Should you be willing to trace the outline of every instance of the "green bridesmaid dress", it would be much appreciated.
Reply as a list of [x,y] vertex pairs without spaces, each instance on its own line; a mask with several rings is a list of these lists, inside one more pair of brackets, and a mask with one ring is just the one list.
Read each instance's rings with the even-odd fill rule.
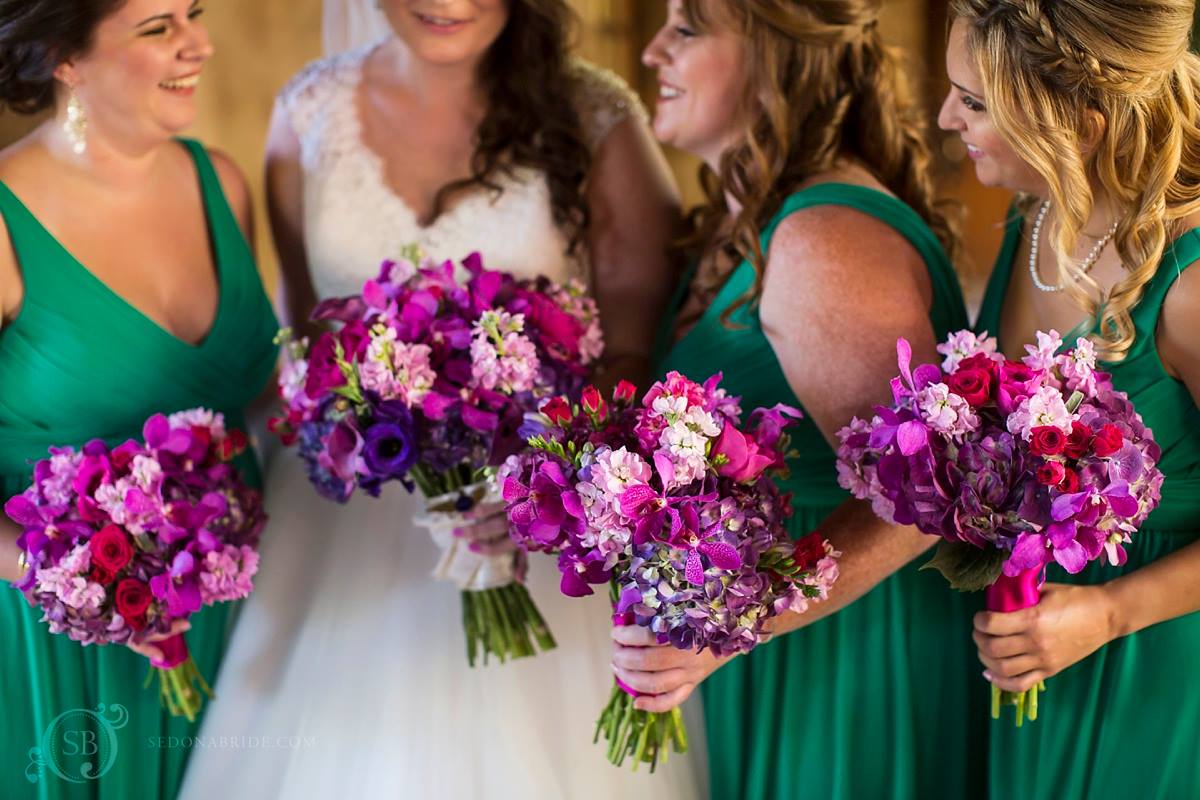
[[[196,165],[220,287],[218,313],[208,336],[195,346],[176,338],[117,296],[59,244],[7,187],[0,183],[0,206],[24,280],[24,303],[15,321],[0,330],[0,496],[5,499],[23,490],[31,481],[31,465],[52,446],[79,445],[97,437],[113,444],[141,436],[142,423],[150,414],[204,406],[223,412],[230,427],[245,427],[243,411],[267,384],[276,361],[276,321],[250,250],[227,203],[210,160],[200,143],[181,139]],[[175,797],[199,722],[170,717],[159,705],[156,684],[143,689],[149,661],[122,646],[82,646],[63,635],[53,635],[20,593],[0,581],[0,795],[6,798],[144,800]],[[196,613],[186,638],[195,662],[211,684],[215,682],[226,638],[230,607],[225,603]],[[260,479],[251,453],[240,465],[255,483]]]
[[[989,762],[991,796],[1000,800],[1054,796],[1058,800],[1182,800],[1200,797],[1200,612],[1158,624],[1113,642],[1049,680],[1037,721],[1016,729],[1009,714],[991,724]],[[1073,576],[1051,563],[1047,581],[1077,584],[1099,584],[1121,577],[1200,538],[1200,412],[1185,385],[1167,374],[1156,351],[1155,334],[1164,296],[1186,267],[1200,259],[1200,228],[1191,230],[1170,245],[1132,316],[1136,331],[1135,345],[1122,362],[1102,364],[1118,390],[1126,392],[1163,450],[1159,466],[1165,477],[1160,504],[1127,546],[1127,564],[1115,568],[1102,558]],[[1022,231],[1023,218],[1013,214],[975,326],[998,337],[1002,309]]]
[[[937,572],[919,571],[924,555],[839,613],[770,642],[722,667],[702,685],[713,797],[721,800],[779,798],[910,799],[975,797],[983,789],[986,689],[971,641],[971,614],[979,598],[954,593]],[[742,396],[742,409],[785,403],[803,407],[790,388],[756,313],[743,306],[732,314],[733,329],[722,324],[721,314],[753,284],[753,267],[745,261],[736,268],[695,327],[667,352],[660,371],[676,370],[701,380],[720,370],[729,393]],[[885,193],[854,185],[822,183],[790,196],[761,236],[765,252],[776,227],[787,215],[817,205],[842,205],[873,216],[900,232],[926,260],[934,296],[930,319],[938,338],[968,325],[958,280],[935,235],[911,208]],[[850,496],[837,483],[834,451],[808,418],[792,431],[797,457],[789,462],[791,476],[780,487],[794,495],[790,532],[795,538],[809,532]],[[883,392],[889,376],[879,376]]]

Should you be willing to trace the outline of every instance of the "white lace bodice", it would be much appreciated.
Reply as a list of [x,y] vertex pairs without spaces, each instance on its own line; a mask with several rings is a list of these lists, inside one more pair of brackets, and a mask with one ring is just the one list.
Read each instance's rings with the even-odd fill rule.
[[[363,281],[377,274],[381,260],[397,257],[405,246],[416,244],[431,258],[460,260],[473,251],[482,252],[486,266],[523,276],[544,275],[560,281],[570,277],[586,278],[586,255],[568,257],[566,237],[553,221],[548,187],[543,173],[525,167],[496,180],[503,190],[498,199],[484,189],[457,196],[454,205],[428,226],[420,226],[416,213],[386,184],[383,160],[362,143],[356,98],[365,60],[376,44],[309,64],[288,83],[278,98],[300,143],[303,174],[304,242],[311,275],[319,298],[359,293]],[[578,61],[580,95],[577,102],[588,139],[593,149],[616,124],[631,114],[646,115],[630,88],[612,73]]]

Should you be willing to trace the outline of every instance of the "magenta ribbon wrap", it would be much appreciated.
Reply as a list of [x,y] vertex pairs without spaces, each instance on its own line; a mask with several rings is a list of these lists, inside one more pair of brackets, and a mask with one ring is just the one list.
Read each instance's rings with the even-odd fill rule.
[[160,648],[163,654],[163,659],[150,659],[153,667],[166,670],[172,669],[187,661],[189,657],[189,651],[183,634],[181,633],[167,639],[155,642],[154,646]]
[[1025,570],[1012,577],[1003,574],[986,589],[986,603],[988,611],[1011,612],[1038,605],[1040,599],[1040,590],[1045,578],[1045,566]]
[[[622,627],[633,624],[632,615],[627,612],[626,614],[613,613],[612,622],[615,627]],[[641,693],[633,689],[626,684],[618,677],[614,675],[614,679],[618,687],[628,695],[635,698],[643,696]]]

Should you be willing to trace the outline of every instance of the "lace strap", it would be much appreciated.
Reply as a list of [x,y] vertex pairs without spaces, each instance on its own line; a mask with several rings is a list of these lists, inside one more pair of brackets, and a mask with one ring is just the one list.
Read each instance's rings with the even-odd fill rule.
[[619,124],[631,116],[643,121],[648,121],[648,114],[636,94],[624,80],[612,72],[577,58],[572,65],[579,87],[576,99],[577,110],[580,115],[589,146],[594,152],[609,133]]

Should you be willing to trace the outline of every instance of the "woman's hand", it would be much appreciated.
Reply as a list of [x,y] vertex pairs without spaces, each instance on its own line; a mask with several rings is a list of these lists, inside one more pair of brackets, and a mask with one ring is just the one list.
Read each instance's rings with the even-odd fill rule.
[[509,525],[505,503],[482,503],[462,515],[470,523],[454,529],[454,536],[467,542],[468,551],[488,556],[515,552],[518,548],[508,535]]
[[1086,586],[1048,583],[1042,587],[1041,599],[1038,605],[1012,612],[980,612],[975,615],[973,636],[980,659],[987,668],[984,676],[1000,689],[1015,693],[1024,691],[1080,661],[1117,637],[1114,605],[1106,588],[1101,585]]
[[612,634],[614,644],[612,664],[616,676],[629,688],[646,695],[635,700],[635,709],[651,712],[666,712],[680,705],[691,695],[695,688],[717,669],[725,664],[730,658],[718,658],[708,650],[698,653],[658,644],[654,633],[641,626],[629,625],[614,628]]
[[131,650],[153,661],[161,661],[164,655],[161,649],[153,644],[171,638],[190,630],[191,626],[190,622],[186,620],[175,620],[168,632],[151,634],[138,643],[130,641],[126,646]]

